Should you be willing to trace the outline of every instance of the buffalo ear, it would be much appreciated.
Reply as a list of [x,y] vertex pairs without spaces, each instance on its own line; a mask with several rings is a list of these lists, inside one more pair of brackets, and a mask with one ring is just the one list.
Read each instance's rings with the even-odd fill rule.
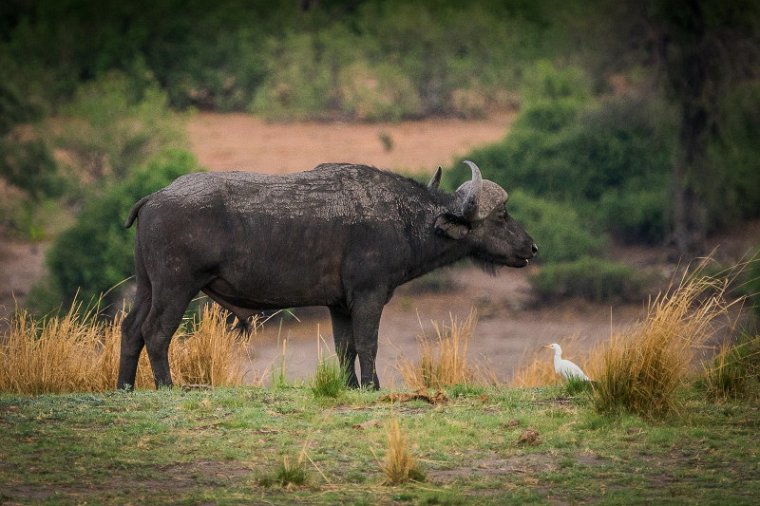
[[439,166],[434,175],[431,179],[428,184],[428,188],[434,189],[438,189],[440,184],[442,172],[442,167]]
[[466,223],[449,216],[443,215],[436,218],[434,225],[436,232],[455,240],[460,240],[467,236],[471,228]]

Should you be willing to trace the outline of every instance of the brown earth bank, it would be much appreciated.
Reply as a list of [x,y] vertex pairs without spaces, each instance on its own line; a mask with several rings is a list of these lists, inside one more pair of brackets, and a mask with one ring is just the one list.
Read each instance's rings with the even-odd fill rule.
[[395,171],[431,173],[438,165],[450,165],[456,157],[461,157],[477,146],[496,142],[505,136],[514,118],[514,113],[501,113],[482,120],[434,119],[393,123],[328,123],[312,122],[270,123],[252,115],[234,114],[200,113],[190,119],[187,129],[192,151],[198,158],[201,165],[213,170],[242,170],[269,173],[287,173],[307,170],[323,162],[340,162],[361,163]]

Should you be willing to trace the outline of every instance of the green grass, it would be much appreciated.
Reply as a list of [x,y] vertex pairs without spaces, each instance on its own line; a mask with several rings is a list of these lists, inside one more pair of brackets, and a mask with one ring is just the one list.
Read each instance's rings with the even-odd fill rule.
[[[337,399],[315,398],[308,386],[281,389],[242,387],[187,392],[174,390],[28,396],[0,394],[0,501],[24,504],[146,504],[253,503],[366,504],[407,502],[411,504],[532,504],[598,502],[610,504],[752,504],[760,494],[760,453],[755,439],[760,427],[760,405],[755,401],[712,403],[697,390],[682,390],[683,410],[655,424],[634,415],[607,416],[596,413],[588,396],[567,397],[560,388],[484,388],[476,395],[461,395],[435,406],[422,402],[392,403],[381,401],[383,393],[349,390]],[[426,477],[426,482],[387,487],[380,465],[387,453],[387,421],[398,418],[410,451]],[[304,481],[279,479],[286,454],[303,465]],[[517,444],[521,434],[530,427],[540,434],[537,445]]]
[[338,398],[347,388],[347,382],[348,374],[339,364],[337,358],[324,359],[322,358],[318,363],[316,372],[311,384],[311,388],[312,392],[315,397],[323,397]]

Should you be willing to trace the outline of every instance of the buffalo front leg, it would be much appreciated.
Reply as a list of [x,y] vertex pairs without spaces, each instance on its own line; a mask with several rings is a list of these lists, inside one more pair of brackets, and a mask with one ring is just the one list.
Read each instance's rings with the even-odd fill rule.
[[354,304],[352,311],[352,324],[355,349],[359,359],[361,382],[361,387],[376,390],[380,388],[379,380],[376,371],[376,359],[378,347],[378,336],[379,324],[383,306],[375,301],[369,301]]
[[347,385],[352,388],[358,388],[359,384],[355,369],[355,361],[357,356],[357,352],[354,344],[352,323],[351,316],[340,308],[330,307],[330,312],[336,353],[339,359],[340,366],[346,374]]

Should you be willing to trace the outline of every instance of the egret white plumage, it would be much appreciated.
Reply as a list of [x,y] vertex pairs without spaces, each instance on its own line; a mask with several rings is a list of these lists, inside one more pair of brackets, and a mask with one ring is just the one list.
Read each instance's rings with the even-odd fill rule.
[[591,381],[589,378],[578,365],[568,360],[561,358],[562,351],[560,345],[555,343],[549,345],[545,345],[545,348],[554,350],[554,364],[555,372],[568,380],[574,379],[579,380]]

